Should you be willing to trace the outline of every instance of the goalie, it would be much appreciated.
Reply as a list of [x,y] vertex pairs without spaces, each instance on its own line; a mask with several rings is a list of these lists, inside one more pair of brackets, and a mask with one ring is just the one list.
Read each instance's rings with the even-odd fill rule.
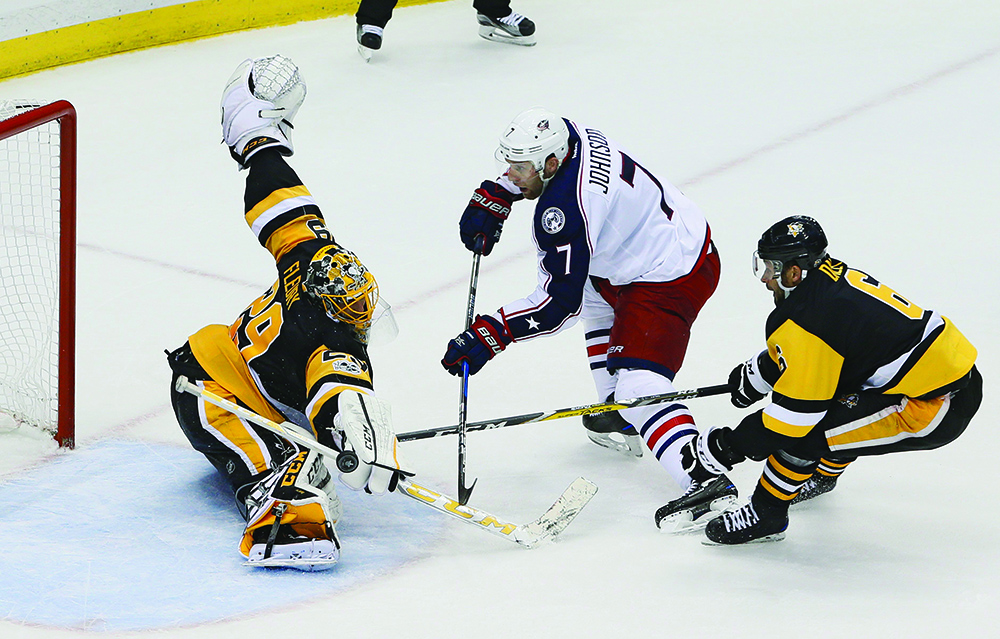
[[[295,64],[280,56],[243,61],[227,84],[222,101],[223,138],[241,169],[248,169],[245,193],[245,219],[260,243],[273,255],[278,272],[276,282],[239,314],[231,325],[208,325],[191,336],[185,344],[167,355],[175,380],[182,374],[197,385],[291,429],[298,428],[329,448],[356,451],[360,462],[351,472],[340,472],[340,480],[353,489],[379,495],[394,490],[402,467],[388,406],[375,397],[367,344],[375,310],[389,308],[379,302],[376,280],[355,254],[336,243],[315,201],[283,157],[292,155],[291,123],[307,92]],[[336,525],[343,511],[323,456],[247,422],[197,396],[177,391],[172,384],[172,404],[178,423],[195,449],[201,452],[232,485],[239,510],[247,521],[239,549],[251,565],[316,570],[332,568],[341,555]]]

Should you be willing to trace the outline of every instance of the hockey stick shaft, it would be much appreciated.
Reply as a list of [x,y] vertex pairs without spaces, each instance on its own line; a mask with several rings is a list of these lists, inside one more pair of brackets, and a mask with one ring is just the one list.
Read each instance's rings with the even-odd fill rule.
[[[533,547],[542,541],[556,536],[571,522],[597,491],[597,486],[581,477],[575,480],[540,518],[528,524],[520,525],[506,522],[485,511],[461,504],[455,499],[418,484],[405,477],[399,478],[396,491],[416,501],[440,512],[527,548]],[[184,376],[179,376],[175,385],[177,392],[186,392],[202,398],[207,402],[229,411],[241,418],[258,425],[302,446],[339,460],[341,453],[232,402],[192,383]]]
[[336,461],[338,469],[344,472],[350,472],[358,463],[357,455],[352,451],[338,451],[321,444],[311,437],[298,432],[299,428],[295,426],[286,427],[239,405],[199,386],[190,382],[184,375],[178,377],[175,387],[178,392],[185,392],[202,398],[207,402],[224,409],[246,421],[256,424],[286,439],[309,449],[314,449]]
[[[463,372],[459,405],[458,442],[458,487],[459,503],[463,505],[468,503],[475,481],[468,488],[465,483],[465,473],[467,446],[466,442],[468,405],[469,363],[465,360],[462,365]],[[482,235],[476,238],[473,260],[465,322],[465,330],[469,330],[474,320],[476,297],[481,258],[485,240]]]
[[[542,412],[531,413],[487,421],[474,422],[465,424],[465,431],[469,432],[494,429],[584,415],[600,413],[642,406],[724,394],[730,392],[730,385],[725,384],[663,394],[645,396],[619,402],[606,402]],[[397,438],[399,442],[413,441],[458,433],[458,426],[442,427],[398,434]]]

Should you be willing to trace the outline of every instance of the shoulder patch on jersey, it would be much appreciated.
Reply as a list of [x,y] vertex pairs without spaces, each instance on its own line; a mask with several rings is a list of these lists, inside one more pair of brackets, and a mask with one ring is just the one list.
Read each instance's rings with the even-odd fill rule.
[[556,207],[550,207],[544,211],[541,217],[541,226],[548,234],[556,234],[565,227],[566,217],[562,210]]
[[335,372],[360,377],[367,375],[367,366],[357,358],[348,354],[340,353],[334,353],[327,351],[323,356],[323,361]]

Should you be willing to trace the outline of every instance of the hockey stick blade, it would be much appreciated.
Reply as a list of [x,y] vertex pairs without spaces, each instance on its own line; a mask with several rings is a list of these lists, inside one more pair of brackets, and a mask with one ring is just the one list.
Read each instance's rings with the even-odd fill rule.
[[534,521],[519,527],[515,534],[517,543],[529,549],[560,534],[570,524],[597,493],[598,487],[593,483],[582,477],[578,477],[543,515]]
[[398,490],[404,495],[428,505],[441,512],[482,529],[495,535],[529,549],[560,534],[576,517],[597,492],[597,486],[581,476],[573,482],[541,517],[527,524],[520,525],[502,521],[492,514],[467,505],[462,505],[455,499],[422,486],[407,479],[400,480]]

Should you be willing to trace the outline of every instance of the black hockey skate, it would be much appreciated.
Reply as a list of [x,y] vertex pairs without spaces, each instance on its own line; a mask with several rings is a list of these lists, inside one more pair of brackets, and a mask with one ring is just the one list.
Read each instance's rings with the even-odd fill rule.
[[534,23],[526,17],[511,10],[510,15],[495,19],[482,14],[477,14],[477,20],[479,24],[479,35],[485,39],[500,42],[525,46],[532,46],[536,44]]
[[606,448],[638,457],[642,456],[645,445],[635,428],[630,424],[615,410],[602,413],[582,416],[582,422],[587,432],[588,438],[594,443]]
[[705,530],[707,538],[702,542],[707,545],[733,545],[779,541],[785,538],[785,533],[788,523],[787,508],[757,508],[752,501],[734,511],[725,513],[721,516],[709,522]]
[[836,486],[838,476],[832,476],[815,473],[806,482],[802,487],[799,492],[789,503],[793,505],[820,496],[833,490]]
[[362,24],[358,24],[357,27],[358,52],[367,62],[371,60],[373,51],[380,49],[382,44],[383,28],[374,25]]
[[655,514],[656,526],[666,532],[675,533],[699,530],[721,515],[737,506],[738,490],[726,475],[720,475],[703,482],[694,482],[682,496],[659,508]]

